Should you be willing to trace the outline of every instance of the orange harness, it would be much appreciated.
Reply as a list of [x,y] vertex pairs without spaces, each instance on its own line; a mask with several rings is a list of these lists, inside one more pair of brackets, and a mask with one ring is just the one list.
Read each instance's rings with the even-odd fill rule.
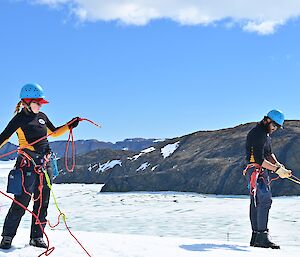
[[261,174],[262,175],[264,172],[262,166],[256,163],[250,163],[252,164],[248,164],[246,168],[244,169],[243,174],[245,177],[248,171],[248,170],[254,168],[254,170],[251,175],[250,180],[249,187],[250,185],[250,194],[254,196],[255,198],[257,191],[257,181]]
[[249,185],[250,193],[254,198],[254,203],[256,207],[256,203],[257,185],[257,181],[259,178],[262,179],[266,186],[269,187],[272,182],[280,178],[278,175],[277,177],[270,179],[269,178],[267,182],[265,178],[263,175],[265,170],[264,170],[262,166],[256,163],[251,163],[247,165],[248,166],[244,169],[243,174],[245,177],[248,171],[248,170],[254,168],[254,170],[251,175]]

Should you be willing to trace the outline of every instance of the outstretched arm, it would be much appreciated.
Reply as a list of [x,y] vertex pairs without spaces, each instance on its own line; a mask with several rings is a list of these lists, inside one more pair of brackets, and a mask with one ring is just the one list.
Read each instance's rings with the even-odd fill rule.
[[[58,137],[62,135],[68,131],[71,129],[69,128],[74,128],[78,125],[79,121],[79,118],[77,117],[75,118],[74,118],[66,124],[59,127],[55,127],[51,121],[47,118],[47,122],[46,123],[48,130],[48,134],[53,133],[52,136],[54,137]],[[69,124],[72,120],[73,122],[70,124]]]
[[61,127],[55,127],[48,119],[48,122],[46,123],[48,131],[48,134],[52,133],[52,135],[50,136],[57,137],[58,137],[64,134],[68,131],[69,131],[69,128],[67,124],[65,125],[59,126]]

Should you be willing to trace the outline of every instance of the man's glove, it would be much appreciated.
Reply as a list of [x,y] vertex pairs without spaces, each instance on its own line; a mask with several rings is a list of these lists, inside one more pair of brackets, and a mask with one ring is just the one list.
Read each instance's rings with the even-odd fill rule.
[[287,169],[281,166],[282,167],[280,167],[276,170],[276,174],[278,174],[280,178],[288,178],[292,176],[292,172],[291,170],[287,170]]
[[285,167],[285,166],[279,162],[276,162],[275,165],[277,168],[283,167],[284,169]]
[[71,123],[68,125],[70,130],[71,129],[72,129],[78,126],[80,119],[81,118],[77,117],[74,118],[67,123]]

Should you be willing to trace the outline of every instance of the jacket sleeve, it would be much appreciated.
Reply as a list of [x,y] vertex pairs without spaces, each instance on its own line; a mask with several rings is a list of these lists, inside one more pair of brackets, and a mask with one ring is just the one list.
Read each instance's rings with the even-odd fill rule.
[[8,124],[6,128],[4,130],[0,135],[0,148],[5,144],[6,144],[9,139],[16,130],[21,126],[20,117],[18,114],[13,117],[13,118]]
[[69,128],[67,124],[65,125],[63,125],[59,127],[55,127],[51,121],[50,121],[46,115],[45,114],[46,118],[46,123],[48,131],[48,136],[50,133],[54,133],[50,136],[54,137],[58,137],[64,134],[68,131],[69,131]]

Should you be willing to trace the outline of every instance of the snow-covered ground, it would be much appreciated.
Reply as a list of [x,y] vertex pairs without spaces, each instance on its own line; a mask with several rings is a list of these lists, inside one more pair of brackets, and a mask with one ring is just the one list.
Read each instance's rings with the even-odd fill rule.
[[[213,240],[204,240],[184,238],[170,237],[145,236],[129,235],[89,232],[78,232],[78,237],[92,257],[98,257],[187,257],[264,257],[268,256],[277,257],[290,257],[297,256],[297,248],[288,248],[280,250],[262,249],[254,248],[249,247],[245,244],[237,242],[225,242]],[[59,231],[50,231],[49,236],[51,240],[51,246],[55,246],[55,251],[49,256],[56,257],[75,257],[88,256],[65,232]],[[25,239],[28,233],[23,230],[16,236],[12,250],[0,251],[0,257],[33,257],[37,256],[43,252],[42,250],[29,246]]]
[[[249,201],[247,197],[202,195],[190,193],[159,192],[155,193],[99,193],[101,185],[89,185],[73,184],[71,185],[54,185],[53,188],[61,209],[66,213],[68,223],[73,232],[90,252],[92,256],[115,257],[149,257],[222,256],[251,256],[255,257],[266,256],[297,256],[300,248],[300,221],[299,197],[286,197],[274,198],[269,224],[273,241],[281,244],[282,250],[260,249],[248,247],[251,232],[248,217],[248,209]],[[67,256],[86,256],[62,225],[54,230],[47,229],[50,238],[51,246],[56,246],[55,251],[49,256]],[[15,247],[9,251],[0,251],[0,256],[18,256],[27,257],[38,256],[42,251],[29,246],[28,242],[31,214],[25,214],[16,237],[13,243]],[[4,219],[10,204],[9,200],[0,194],[0,226],[2,227]],[[0,190],[5,191],[9,165],[0,163]],[[49,209],[49,218],[52,223],[56,222],[57,212],[52,202]]]

